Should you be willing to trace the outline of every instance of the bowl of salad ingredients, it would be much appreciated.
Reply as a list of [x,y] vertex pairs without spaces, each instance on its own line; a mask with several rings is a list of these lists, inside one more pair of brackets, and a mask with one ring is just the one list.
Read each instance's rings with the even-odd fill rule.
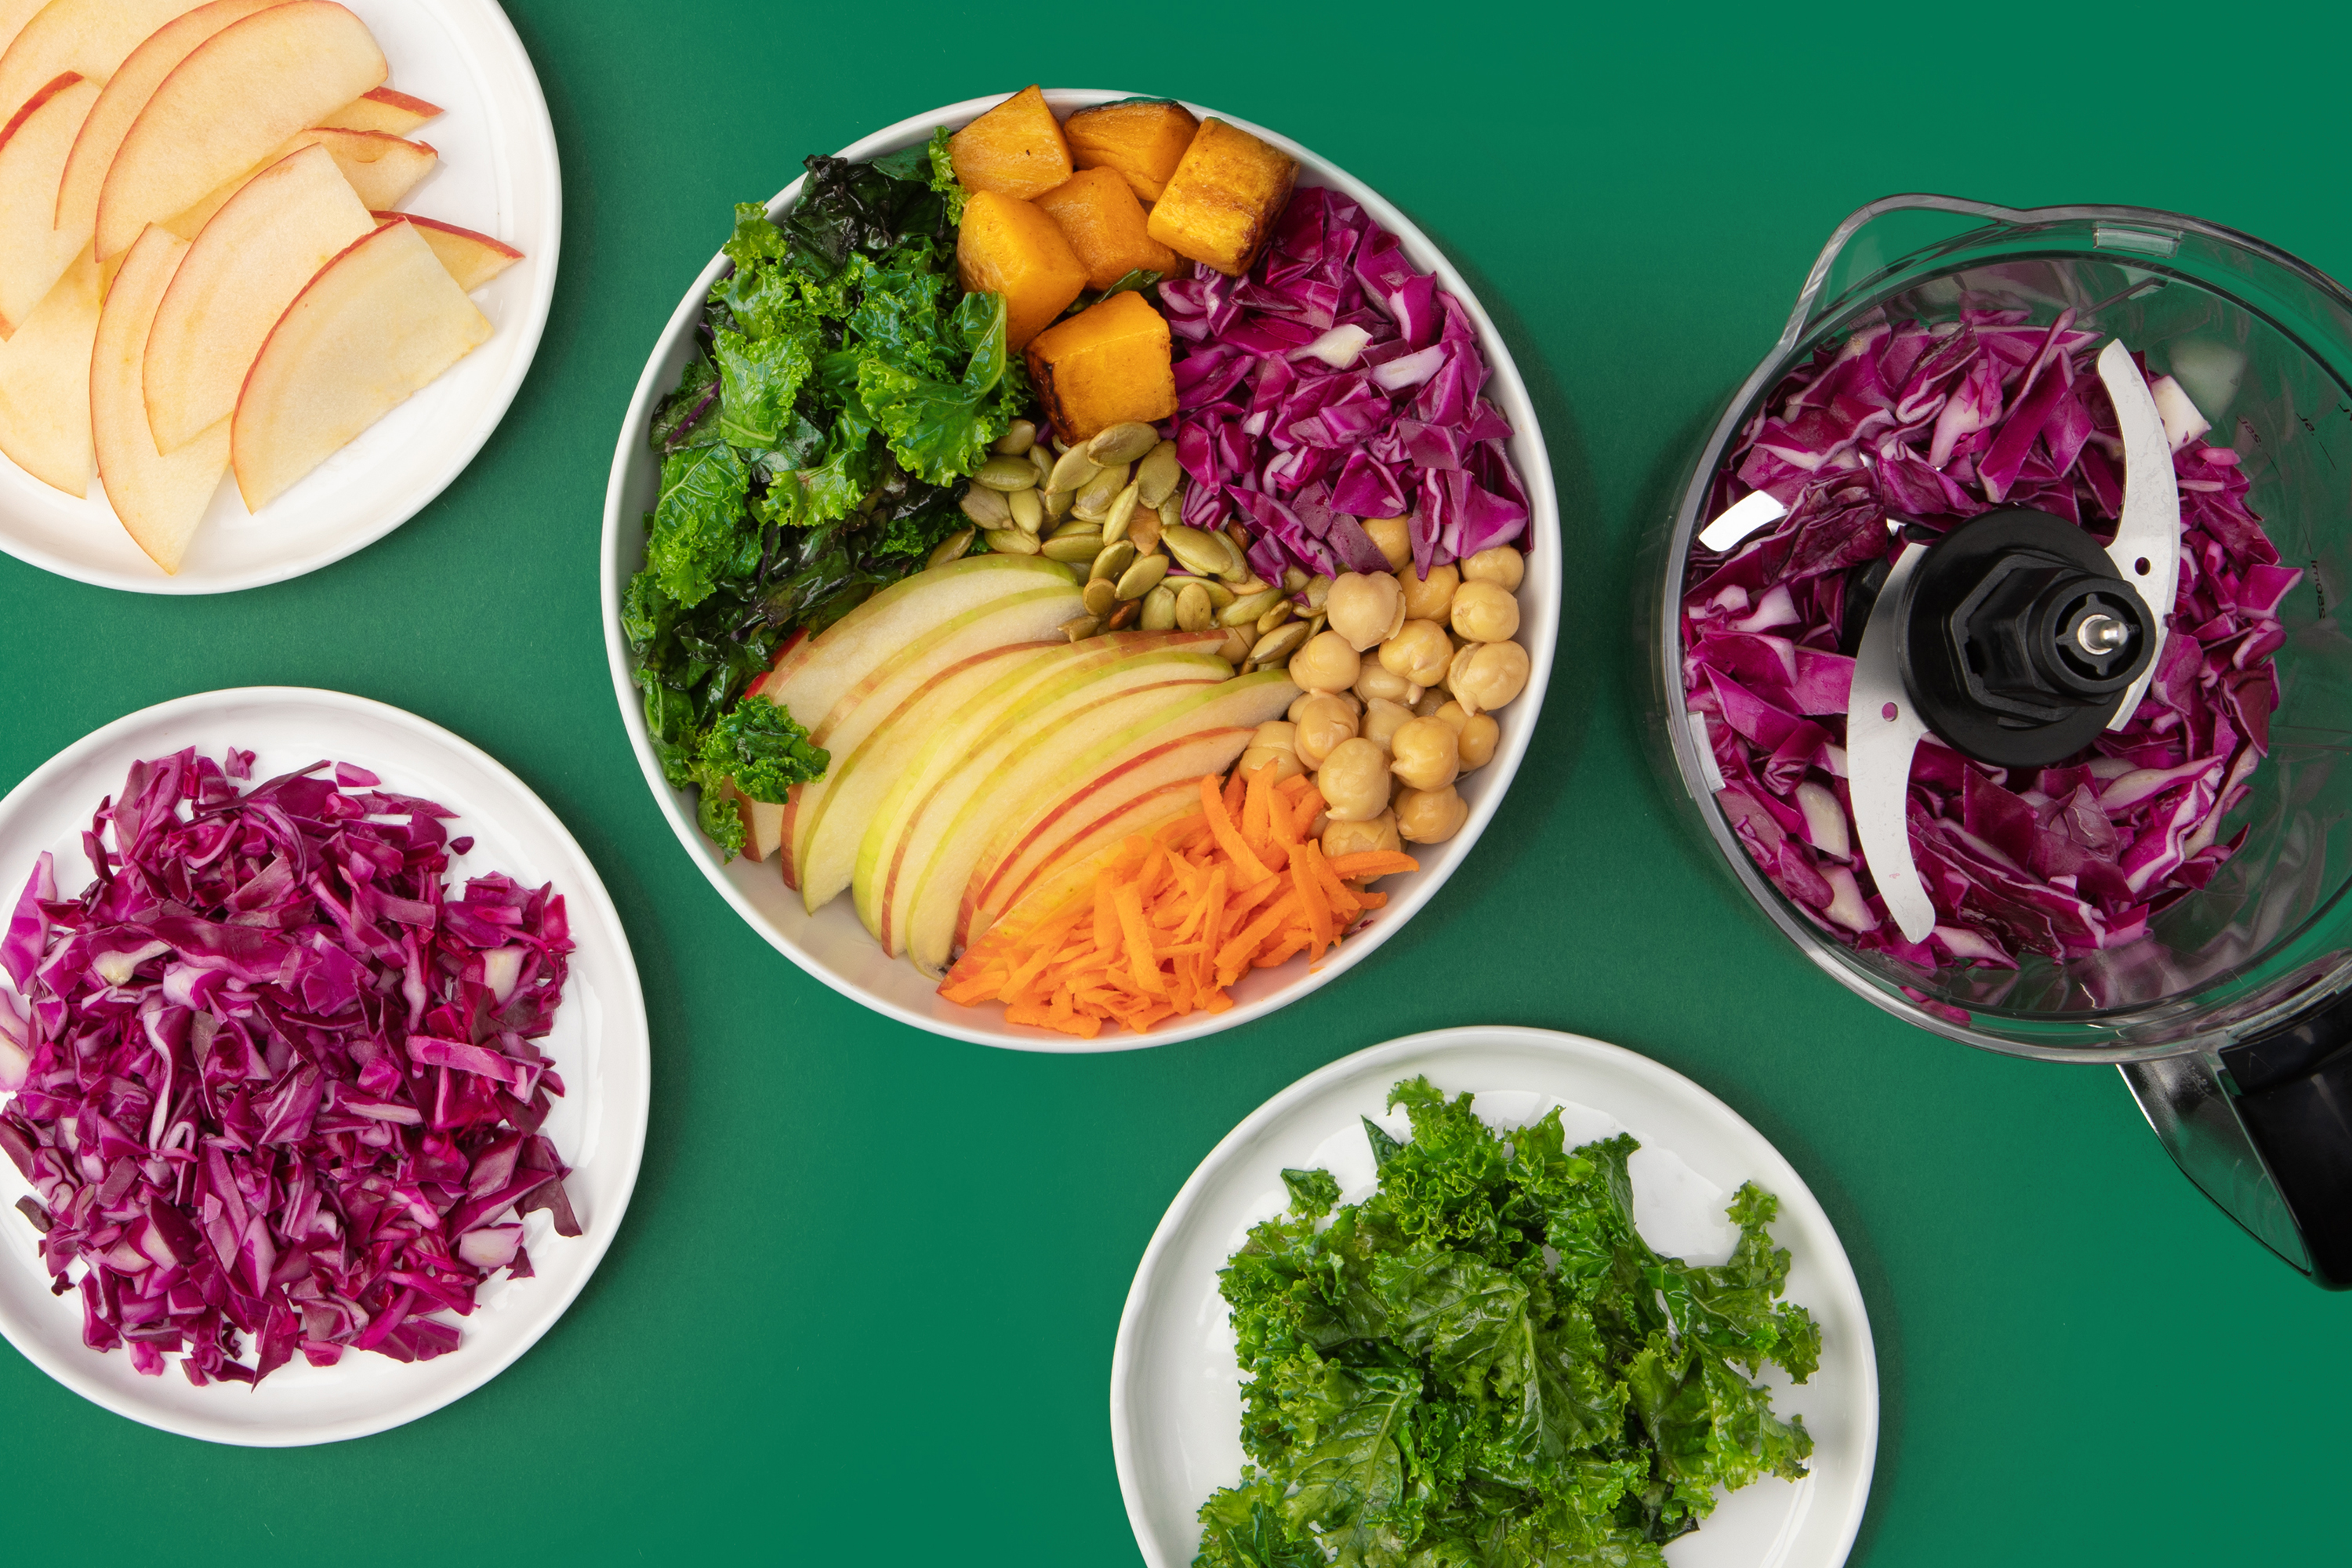
[[618,698],[649,786],[714,886],[768,942],[835,989],[908,1024],[980,1043],[1052,1051],[1118,1048],[1195,1037],[1252,1019],[1338,976],[1423,905],[1468,853],[1510,784],[1539,711],[1558,626],[1558,507],[1533,406],[1496,329],[1442,252],[1371,189],[1276,132],[1176,100],[1034,87],[917,115],[824,158],[770,202],[737,206],[732,237],[683,299],[642,375],[612,467],[603,542],[606,641]]

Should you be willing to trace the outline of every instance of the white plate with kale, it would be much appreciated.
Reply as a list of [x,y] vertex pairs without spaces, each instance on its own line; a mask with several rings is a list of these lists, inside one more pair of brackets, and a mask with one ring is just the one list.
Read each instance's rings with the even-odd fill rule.
[[[1494,325],[1441,252],[1378,194],[1278,133],[1176,100],[1035,88],[937,109],[863,140],[760,207],[738,207],[734,237],[686,295],[647,364],[618,443],[606,504],[603,589],[614,690],[651,790],[713,887],[769,942],[811,974],[866,1006],[933,1033],[1019,1049],[1098,1050],[1181,1040],[1249,1022],[1339,977],[1413,915],[1465,858],[1507,789],[1538,720],[1556,637],[1560,557],[1557,502],[1533,406]],[[1158,843],[1226,897],[1221,911],[1181,910],[1145,870],[1137,924],[1095,921],[1090,952],[1057,947],[1072,897],[1132,846]],[[1242,834],[1208,840],[1220,779]],[[1268,765],[1281,773],[1280,810],[1244,786]]]
[[[1515,1027],[1471,1027],[1415,1036],[1359,1052],[1303,1079],[1249,1116],[1203,1161],[1168,1209],[1139,1266],[1118,1330],[1109,1392],[1117,1470],[1139,1548],[1152,1568],[1324,1562],[1329,1549],[1428,1548],[1474,1537],[1467,1500],[1477,1493],[1486,1532],[1505,1531],[1537,1561],[1610,1561],[1686,1568],[1836,1568],[1851,1548],[1867,1500],[1877,1438],[1878,1385],[1867,1310],[1833,1226],[1791,1166],[1738,1115],[1689,1079],[1636,1054],[1581,1037]],[[1260,1358],[1255,1446],[1244,1445],[1251,1373],[1236,1365],[1237,1321]]]

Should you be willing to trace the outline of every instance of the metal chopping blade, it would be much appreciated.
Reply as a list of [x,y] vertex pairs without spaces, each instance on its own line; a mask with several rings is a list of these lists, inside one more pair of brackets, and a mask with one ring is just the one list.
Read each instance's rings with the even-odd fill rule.
[[1847,722],[1848,785],[1858,845],[1889,912],[1908,942],[1924,942],[1937,923],[1933,905],[1919,876],[1908,839],[1906,798],[1911,765],[1917,744],[1928,731],[1904,685],[1898,656],[1906,587],[1925,548],[1909,542],[1902,545],[1869,615],[1856,654]]
[[2119,731],[2130,721],[2157,670],[2177,589],[2181,527],[2179,492],[2168,437],[2148,385],[2121,340],[2112,340],[2100,353],[2095,366],[2117,415],[2126,453],[2123,499],[2116,538],[2106,552],[2121,578],[2141,597],[2155,640],[2146,668],[2126,691],[2106,729]]

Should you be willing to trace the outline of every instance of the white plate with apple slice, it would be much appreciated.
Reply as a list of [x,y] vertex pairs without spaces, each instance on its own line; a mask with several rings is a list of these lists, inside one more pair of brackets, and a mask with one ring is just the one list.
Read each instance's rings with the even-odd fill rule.
[[[310,462],[373,410],[312,395],[324,378],[278,377],[278,416],[242,421],[237,468],[261,495],[290,470],[306,475],[249,512],[236,471],[208,484],[223,461],[204,449],[229,439],[224,427],[154,458],[122,436],[152,393],[124,371],[124,333],[117,331],[113,374],[102,351],[91,360],[86,305],[62,298],[78,287],[92,301],[127,263],[130,247],[75,264],[0,349],[0,443],[19,459],[0,462],[0,551],[65,577],[125,591],[173,594],[225,593],[300,576],[368,546],[430,504],[474,458],[510,406],[535,354],[551,307],[561,243],[561,176],[551,124],[530,58],[495,0],[348,0],[389,68],[385,84],[282,147],[323,145],[369,211],[397,207],[408,231],[327,272],[304,299],[313,317],[335,302],[327,277],[344,282],[348,303],[310,341],[342,340],[351,370],[377,370],[397,396],[417,379],[406,363],[463,356],[313,468]],[[53,202],[55,218],[94,226],[100,246],[121,245],[123,226],[100,216],[100,190],[112,209],[120,183],[89,174],[95,144],[110,174],[118,153],[180,139],[142,119],[187,113],[235,88],[226,68],[218,90],[174,66],[240,23],[295,28],[340,8],[317,0],[55,0],[44,8],[0,0],[0,99],[79,73],[62,91],[97,96],[51,110],[78,125],[47,158],[29,142],[14,149],[16,163],[44,170],[47,185],[0,177],[0,321],[16,302],[8,282],[29,227],[8,211],[11,202]],[[465,284],[467,235],[485,236],[522,257],[471,289],[470,343],[430,336],[434,310],[402,310],[403,278],[415,279],[418,238]],[[133,538],[126,519],[168,514],[165,534],[185,541],[176,574],[167,574]],[[91,406],[98,446],[85,496],[69,493],[89,460],[52,410]],[[291,49],[323,73],[313,96],[335,96],[325,49]],[[190,238],[209,209],[201,202],[168,223]],[[0,176],[11,173],[11,145],[0,142]],[[41,129],[38,106],[18,131]]]
[[[1363,960],[1420,910],[1469,857],[1523,760],[1540,711],[1558,633],[1561,562],[1558,502],[1536,413],[1508,350],[1466,282],[1437,247],[1380,194],[1286,136],[1203,106],[1186,104],[1198,118],[1216,117],[1296,157],[1300,186],[1325,185],[1345,193],[1401,241],[1414,266],[1427,270],[1467,309],[1493,376],[1485,390],[1514,427],[1508,453],[1528,490],[1531,515],[1518,640],[1530,658],[1527,689],[1507,711],[1494,760],[1458,786],[1470,812],[1463,829],[1443,845],[1413,847],[1422,869],[1381,881],[1390,902],[1316,965],[1303,957],[1248,974],[1232,989],[1233,1008],[1171,1019],[1141,1035],[1109,1028],[1090,1041],[1007,1022],[1001,1004],[969,1008],[948,1002],[912,963],[887,955],[862,924],[856,900],[845,893],[811,913],[774,862],[725,858],[697,826],[695,798],[667,784],[649,735],[621,616],[623,592],[645,562],[645,519],[659,495],[660,462],[646,437],[652,414],[693,354],[705,301],[729,263],[716,256],[683,298],[647,363],[619,437],[608,488],[603,542],[603,590],[608,656],[619,706],[648,784],[683,845],[718,891],[759,934],[812,976],[876,1012],[933,1033],[994,1047],[1049,1052],[1124,1050],[1195,1038],[1253,1022],[1335,980]],[[961,128],[1003,100],[998,94],[943,107],[869,135],[839,154],[858,162],[920,144],[939,127]],[[1056,114],[1134,96],[1117,90],[1057,89],[1044,94]],[[799,196],[796,180],[769,204],[779,216]]]

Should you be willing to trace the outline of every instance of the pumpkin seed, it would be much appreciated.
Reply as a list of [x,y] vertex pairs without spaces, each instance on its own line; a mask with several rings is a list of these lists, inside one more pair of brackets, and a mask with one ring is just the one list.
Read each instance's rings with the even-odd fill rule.
[[1179,596],[1171,593],[1162,584],[1152,589],[1143,598],[1139,624],[1143,631],[1168,631],[1175,628],[1178,624]]
[[1328,614],[1317,614],[1307,622],[1310,637],[1319,635],[1328,626]]
[[1030,552],[1042,552],[1050,559],[1068,564],[1079,564],[1093,562],[1102,551],[1099,533],[1089,531],[1056,536],[1045,541],[1041,547],[1036,541],[1024,534],[1020,537],[1030,541]]
[[1045,512],[1043,500],[1034,489],[1011,492],[1006,498],[1013,524],[1022,531],[1032,535],[1038,533],[1043,524]]
[[1024,419],[1016,419],[1010,424],[1005,434],[993,444],[992,450],[998,454],[1013,456],[1025,456],[1035,444],[1036,427],[1034,422]]
[[1124,600],[1137,599],[1158,587],[1170,567],[1169,558],[1163,555],[1137,555],[1118,579],[1118,595]]
[[1184,584],[1175,595],[1173,606],[1174,624],[1188,633],[1208,629],[1214,618],[1214,607],[1203,584],[1197,580]]
[[1307,608],[1312,613],[1320,613],[1324,608],[1333,584],[1333,579],[1318,575],[1310,579],[1306,587]]
[[1087,583],[1083,595],[1084,603],[1087,612],[1097,616],[1111,615],[1118,601],[1115,584],[1106,580],[1095,579]]
[[1034,488],[1039,480],[1035,468],[1024,458],[994,457],[982,465],[973,477],[976,483],[992,489],[1007,492]]
[[1224,660],[1237,670],[1246,662],[1255,645],[1255,637],[1244,631],[1237,629],[1231,634],[1220,651]]
[[1096,557],[1089,574],[1090,578],[1117,581],[1136,560],[1137,552],[1131,542],[1123,541],[1105,546]]
[[1029,555],[1039,553],[1040,548],[1039,542],[1033,536],[1013,528],[987,530],[985,536],[992,550],[999,553]]
[[1107,624],[1108,629],[1121,630],[1135,624],[1139,618],[1141,607],[1139,601],[1130,601],[1121,605]]
[[1299,567],[1292,566],[1286,569],[1283,575],[1282,584],[1286,592],[1297,595],[1307,587],[1308,580],[1307,574]]
[[1103,531],[1107,544],[1127,537],[1138,509],[1139,486],[1129,482],[1116,497],[1104,521]]
[[1068,517],[1075,497],[1072,491],[1048,489],[1045,496],[1045,513],[1049,520],[1059,521]]
[[1060,624],[1058,628],[1072,644],[1096,635],[1101,628],[1100,618],[1091,616],[1079,616]]
[[1054,528],[1048,537],[1056,538],[1083,534],[1099,536],[1100,531],[1098,524],[1085,521],[1073,519],[1059,524]]
[[1262,637],[1252,647],[1249,657],[1251,662],[1263,668],[1286,660],[1307,640],[1308,632],[1306,623],[1293,622]]
[[1084,447],[1069,449],[1055,463],[1045,486],[1049,490],[1075,491],[1093,478],[1101,467],[1085,456]]
[[931,567],[941,566],[962,557],[970,549],[975,538],[975,529],[966,527],[942,540],[929,554],[927,564]]
[[1263,637],[1293,619],[1294,606],[1285,598],[1277,602],[1275,606],[1265,613],[1255,624],[1257,632]]
[[1045,483],[1051,473],[1053,459],[1043,447],[1032,446],[1025,456],[1038,473],[1040,487]]
[[1173,494],[1181,478],[1175,442],[1163,440],[1144,456],[1138,467],[1137,475],[1145,504],[1156,508]]
[[1162,527],[1158,513],[1148,508],[1139,505],[1129,526],[1129,537],[1135,541],[1140,552],[1150,553],[1160,548]]
[[1257,620],[1276,606],[1281,600],[1280,590],[1269,588],[1260,593],[1239,598],[1223,609],[1218,616],[1219,624],[1233,627],[1254,626]]
[[1097,464],[1123,466],[1145,456],[1160,443],[1158,433],[1151,425],[1140,422],[1129,422],[1112,426],[1098,433],[1087,442],[1085,448],[1090,460]]
[[1213,535],[1180,523],[1170,525],[1163,521],[1159,542],[1190,571],[1202,575],[1220,575],[1231,563],[1220,542]]
[[1157,510],[1163,528],[1181,524],[1182,518],[1181,497],[1172,494],[1158,504]]
[[985,529],[1002,528],[1011,521],[1012,515],[1009,504],[1002,492],[975,484],[968,488],[959,502],[960,510],[977,525]]
[[1197,580],[1214,609],[1220,612],[1236,601],[1238,595],[1234,589],[1222,581],[1211,577]]
[[1124,466],[1098,469],[1080,489],[1072,506],[1076,515],[1099,521],[1107,517],[1115,500],[1127,484],[1127,471]]

